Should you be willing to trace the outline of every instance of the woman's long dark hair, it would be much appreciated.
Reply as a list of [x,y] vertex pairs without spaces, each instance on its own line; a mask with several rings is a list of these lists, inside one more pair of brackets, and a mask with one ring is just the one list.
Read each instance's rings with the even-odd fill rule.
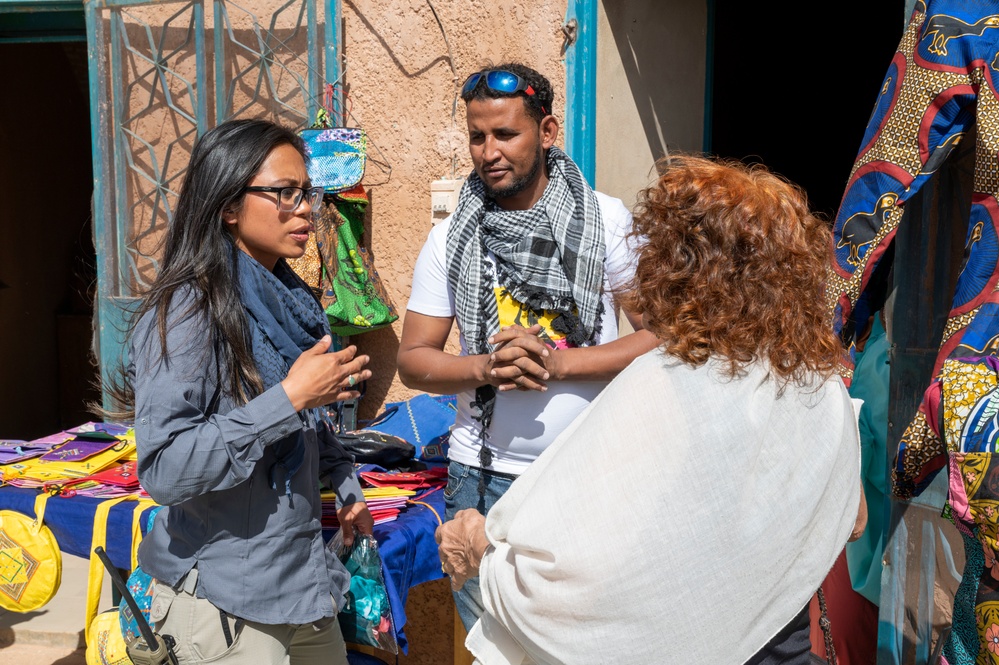
[[[223,212],[238,211],[245,195],[244,188],[259,170],[271,151],[289,143],[305,157],[304,143],[292,130],[265,120],[234,120],[218,125],[197,141],[182,185],[174,218],[167,232],[160,271],[131,314],[128,338],[141,316],[155,309],[162,354],[166,354],[167,320],[171,302],[178,289],[189,287],[193,295],[192,306],[181,317],[195,315],[207,322],[210,340],[217,352],[219,363],[229,381],[222,389],[242,402],[247,401],[263,389],[252,353],[247,319],[237,285],[238,248],[223,218]],[[119,367],[108,388],[116,409],[102,414],[116,420],[129,420],[134,417],[134,388],[123,367]]]

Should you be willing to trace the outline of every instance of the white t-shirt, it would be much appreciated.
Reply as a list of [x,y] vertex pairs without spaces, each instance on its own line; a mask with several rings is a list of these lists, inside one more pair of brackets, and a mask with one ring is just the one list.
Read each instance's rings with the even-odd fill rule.
[[[494,455],[491,470],[520,475],[606,386],[604,381],[550,381],[546,392],[530,391],[498,392],[488,441]],[[618,337],[617,310],[610,292],[626,284],[634,275],[635,257],[625,238],[633,222],[631,214],[620,200],[595,192],[600,209],[605,232],[603,314],[597,344],[613,341]],[[452,218],[448,217],[432,229],[416,263],[411,296],[406,309],[426,316],[455,317],[455,297],[447,278],[446,253],[446,236]],[[480,444],[478,423],[471,418],[477,415],[477,409],[471,406],[475,391],[458,393],[458,412],[451,432],[449,459],[477,467]],[[494,281],[501,326],[519,322],[528,327],[527,322],[518,319],[522,307]],[[556,347],[564,345],[560,334],[550,329],[551,318],[546,315],[538,319]],[[463,334],[460,338],[461,355],[468,355]],[[486,252],[487,265],[492,265],[493,256]]]

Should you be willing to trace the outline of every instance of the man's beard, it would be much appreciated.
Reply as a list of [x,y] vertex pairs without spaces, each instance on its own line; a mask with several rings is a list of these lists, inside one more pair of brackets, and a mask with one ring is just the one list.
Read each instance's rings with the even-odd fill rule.
[[544,155],[543,150],[539,144],[535,157],[535,159],[529,171],[523,176],[514,180],[510,185],[500,188],[493,188],[483,182],[486,194],[493,199],[502,199],[511,197],[520,193],[530,186],[537,177],[542,165]]

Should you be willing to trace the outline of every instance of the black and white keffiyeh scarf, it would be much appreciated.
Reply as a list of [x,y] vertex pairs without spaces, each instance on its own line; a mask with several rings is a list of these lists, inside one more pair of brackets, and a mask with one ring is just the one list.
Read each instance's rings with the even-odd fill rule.
[[[456,317],[469,354],[490,353],[489,337],[499,331],[499,316],[493,278],[484,259],[489,251],[495,256],[496,280],[512,297],[532,311],[553,313],[552,329],[564,335],[570,347],[591,345],[599,332],[602,313],[603,265],[606,250],[603,223],[597,199],[576,164],[558,146],[549,148],[546,161],[549,183],[540,201],[527,211],[502,211],[490,200],[478,175],[473,171],[462,188],[446,239],[446,262],[449,283],[455,296]],[[483,469],[491,465],[492,455],[486,440],[497,389],[489,385],[478,388],[473,405],[479,412],[482,446],[478,457]]]

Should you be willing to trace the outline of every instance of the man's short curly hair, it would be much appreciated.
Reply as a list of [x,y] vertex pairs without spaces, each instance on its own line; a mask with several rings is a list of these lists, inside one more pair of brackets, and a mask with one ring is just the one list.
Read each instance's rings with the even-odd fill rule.
[[843,352],[826,309],[823,293],[832,240],[827,224],[809,211],[804,191],[758,165],[749,167],[739,162],[678,155],[661,161],[659,181],[640,193],[634,217],[633,239],[637,240],[639,260],[629,297],[631,306],[644,314],[645,327],[659,338],[666,353],[697,367],[713,356],[727,361],[732,377],[753,361],[764,360],[782,381],[800,381],[810,374],[831,375]]
[[547,115],[553,114],[554,91],[549,80],[537,71],[523,64],[511,62],[485,68],[480,71],[493,70],[501,70],[508,71],[524,79],[534,90],[536,94],[528,96],[523,90],[515,93],[506,93],[489,89],[483,77],[471,91],[461,95],[466,104],[473,99],[523,97],[526,112],[538,123]]

